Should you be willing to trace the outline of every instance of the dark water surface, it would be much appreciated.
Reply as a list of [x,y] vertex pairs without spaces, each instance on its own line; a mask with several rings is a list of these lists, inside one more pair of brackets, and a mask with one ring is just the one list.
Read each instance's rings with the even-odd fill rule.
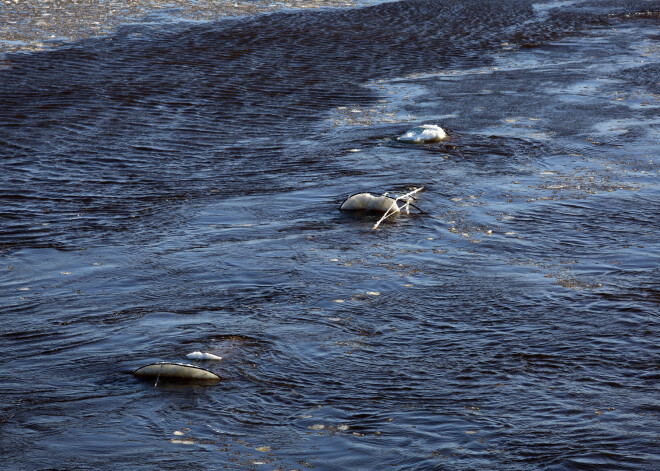
[[[660,1],[396,1],[357,8],[285,11],[205,23],[178,22],[124,26],[113,36],[87,40],[44,52],[11,54],[0,63],[0,255],[0,316],[0,451],[4,469],[660,469],[660,242]],[[196,349],[224,356],[222,363],[199,363],[226,378],[216,387],[159,385],[134,379],[131,370],[154,361],[184,361]],[[418,204],[427,214],[401,216],[372,231],[376,217],[354,218],[336,210],[345,196],[363,190],[398,193],[424,185]],[[449,142],[404,146],[395,137],[422,123],[440,124],[451,133]]]

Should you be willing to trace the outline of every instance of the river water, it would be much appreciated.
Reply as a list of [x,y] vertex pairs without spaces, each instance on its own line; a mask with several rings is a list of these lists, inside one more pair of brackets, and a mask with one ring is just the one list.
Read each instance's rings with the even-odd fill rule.
[[[195,22],[176,13],[127,24],[105,34],[34,51],[12,44],[0,59],[0,258],[0,449],[4,469],[319,469],[508,469],[660,469],[660,242],[660,3],[656,1],[407,0],[310,9],[284,8]],[[216,386],[155,384],[131,376],[134,369],[156,361],[186,362],[194,350],[223,356],[222,362],[192,362],[224,377]],[[414,210],[371,228],[379,216],[342,214],[337,208],[348,195],[362,191],[397,194],[423,186]],[[420,123],[441,125],[451,138],[434,144],[403,144],[395,138]]]

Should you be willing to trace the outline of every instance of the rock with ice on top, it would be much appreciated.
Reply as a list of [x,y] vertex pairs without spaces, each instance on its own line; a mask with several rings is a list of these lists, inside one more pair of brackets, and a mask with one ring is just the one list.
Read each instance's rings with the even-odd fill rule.
[[398,138],[399,141],[409,143],[419,144],[437,142],[447,138],[446,132],[440,127],[436,125],[426,124],[411,129]]
[[217,355],[212,354],[199,351],[196,351],[186,355],[188,359],[199,360],[222,360],[222,357]]
[[351,211],[363,211],[386,212],[389,210],[391,212],[399,212],[399,208],[394,198],[389,197],[385,195],[380,196],[376,196],[370,193],[358,193],[347,198],[340,207],[340,210]]
[[[363,211],[380,212],[384,214],[373,227],[373,230],[377,229],[381,223],[390,216],[398,214],[404,209],[409,214],[409,205],[419,209],[411,203],[415,200],[414,195],[423,190],[423,186],[415,189],[403,195],[393,198],[389,197],[386,193],[380,196],[369,193],[359,193],[348,197],[340,206],[340,210],[349,211]],[[403,206],[399,208],[398,201],[403,201]]]
[[187,364],[166,362],[160,362],[158,363],[150,364],[137,369],[133,373],[136,377],[145,378],[156,378],[157,383],[159,380],[186,381],[221,381],[220,377],[208,370]]

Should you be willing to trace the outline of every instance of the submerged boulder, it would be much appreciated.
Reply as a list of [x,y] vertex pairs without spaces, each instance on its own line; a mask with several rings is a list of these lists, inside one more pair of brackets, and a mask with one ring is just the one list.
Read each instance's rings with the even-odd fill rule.
[[392,212],[399,212],[399,208],[395,199],[385,195],[378,196],[371,193],[366,192],[352,195],[347,198],[340,207],[340,210],[347,211],[360,211],[383,212],[391,211]]
[[[340,210],[345,211],[376,212],[383,214],[379,220],[372,228],[377,229],[381,222],[390,217],[398,214],[405,210],[406,214],[409,214],[409,207],[412,206],[420,212],[424,212],[411,203],[415,200],[414,195],[423,190],[423,186],[415,189],[403,195],[393,198],[386,193],[379,196],[375,194],[366,192],[364,193],[358,193],[350,196],[340,205]],[[399,206],[399,201],[402,201],[402,206]]]
[[140,378],[155,379],[157,383],[159,380],[166,381],[191,382],[203,381],[204,382],[212,382],[221,381],[220,377],[208,370],[190,364],[163,362],[151,364],[139,368],[134,371],[133,375]]

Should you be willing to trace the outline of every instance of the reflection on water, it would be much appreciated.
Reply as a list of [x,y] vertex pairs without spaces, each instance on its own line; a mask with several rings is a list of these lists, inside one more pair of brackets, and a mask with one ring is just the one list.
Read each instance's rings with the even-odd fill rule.
[[[2,303],[0,445],[7,468],[230,469],[537,469],[654,469],[657,465],[658,302],[658,173],[657,16],[633,14],[650,6],[603,1],[542,3],[510,2],[392,2],[363,8],[290,11],[198,24],[131,25],[114,35],[44,52],[9,56],[0,72],[0,147],[3,156],[0,297]],[[396,194],[424,186],[415,204],[425,211],[390,219],[372,231],[379,214],[357,219],[337,210],[348,195],[363,191]],[[135,368],[160,361],[186,362],[211,369],[224,379],[214,386],[155,384],[132,377]],[[396,141],[408,129],[430,122],[446,128],[450,139],[416,145]],[[186,357],[195,350],[223,357],[212,365]]]

